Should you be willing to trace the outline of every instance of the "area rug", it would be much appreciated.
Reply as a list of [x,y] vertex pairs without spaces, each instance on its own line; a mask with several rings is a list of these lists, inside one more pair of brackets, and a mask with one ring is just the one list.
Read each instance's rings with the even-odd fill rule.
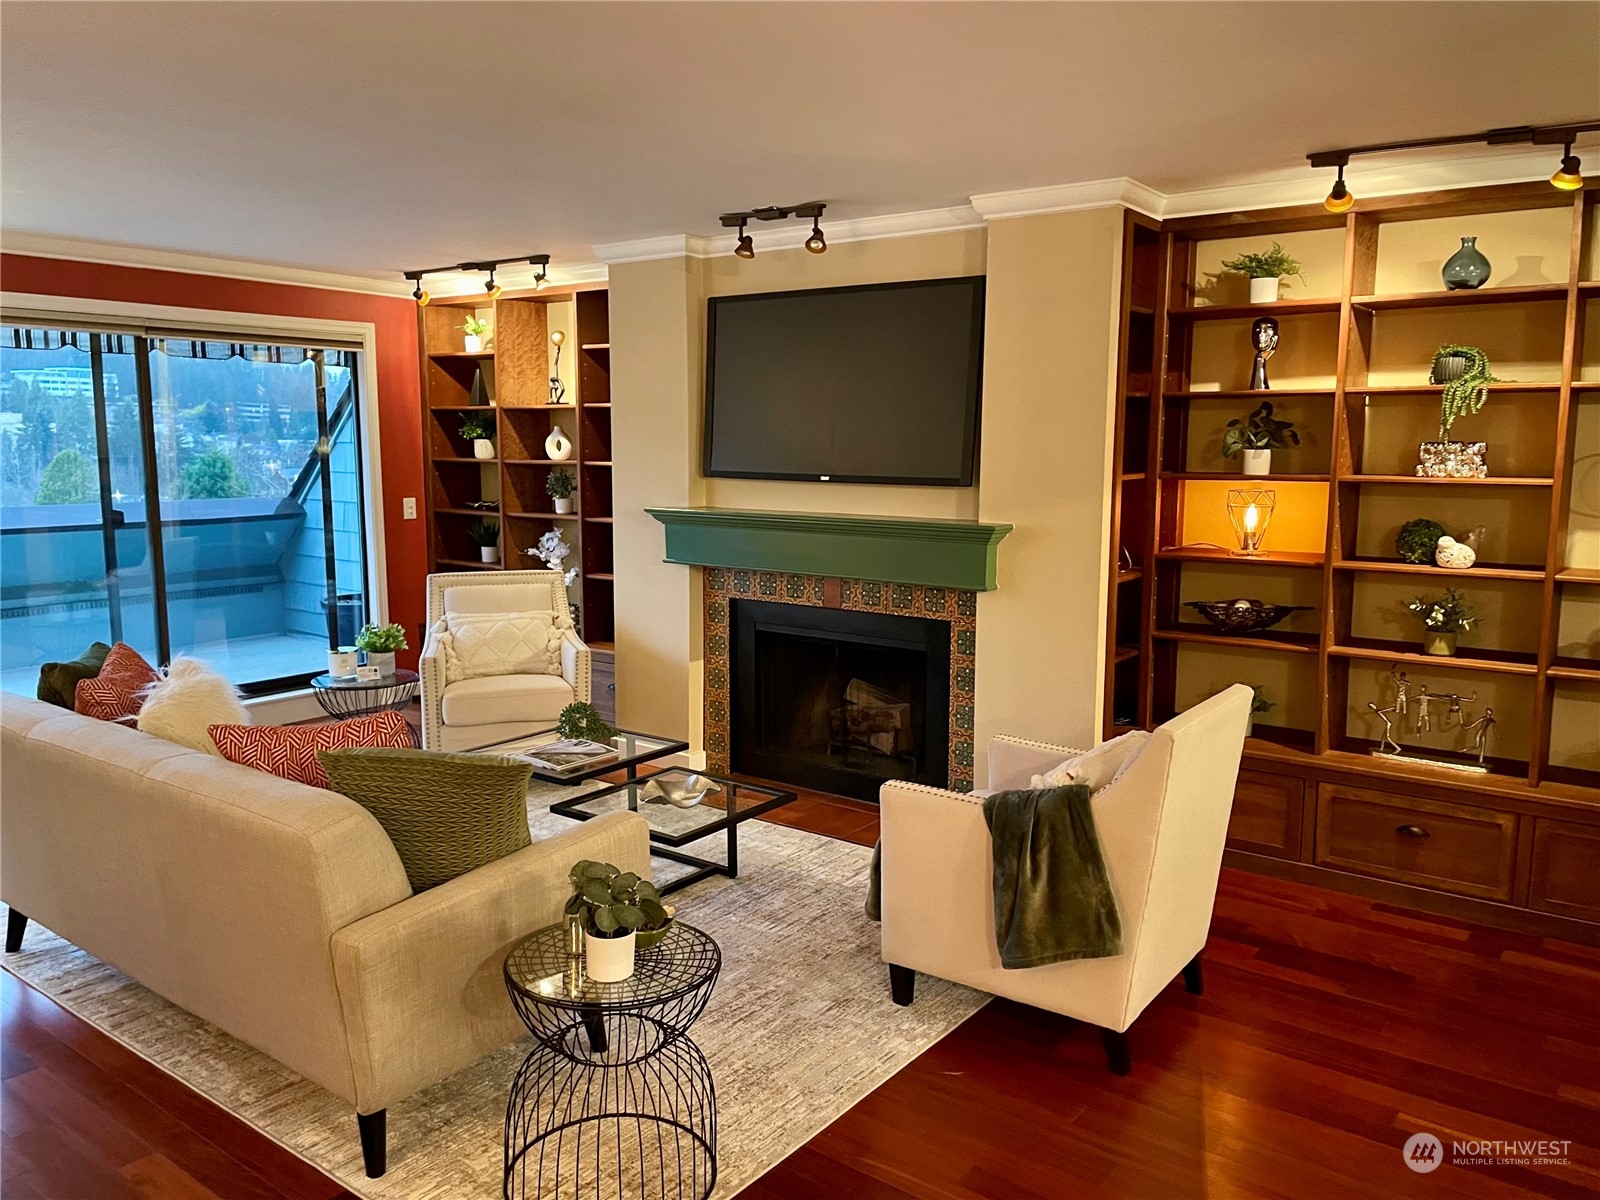
[[[712,1070],[717,1094],[718,1181],[714,1197],[732,1197],[982,1006],[989,997],[939,980],[920,979],[915,1006],[894,1007],[878,949],[878,926],[864,918],[862,900],[870,856],[869,849],[759,820],[740,827],[740,878],[706,880],[673,896],[683,917],[720,943],[724,966],[712,1000],[692,1031]],[[5,956],[5,967],[75,1013],[332,1176],[354,1193],[372,1200],[459,1200],[500,1196],[507,1088],[532,1042],[515,1043],[389,1109],[389,1171],[381,1180],[367,1180],[363,1171],[350,1105],[34,924],[20,953]],[[530,802],[535,837],[570,829],[570,823],[543,810],[553,797],[542,793]],[[692,848],[720,853],[720,837]]]

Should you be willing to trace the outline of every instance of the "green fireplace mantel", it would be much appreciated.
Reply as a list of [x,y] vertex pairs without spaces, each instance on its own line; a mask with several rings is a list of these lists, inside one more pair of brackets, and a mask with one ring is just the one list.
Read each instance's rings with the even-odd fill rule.
[[665,527],[666,561],[680,564],[750,569],[918,584],[979,591],[995,590],[998,543],[1014,528],[1009,524],[944,519],[887,517],[694,507],[646,509]]

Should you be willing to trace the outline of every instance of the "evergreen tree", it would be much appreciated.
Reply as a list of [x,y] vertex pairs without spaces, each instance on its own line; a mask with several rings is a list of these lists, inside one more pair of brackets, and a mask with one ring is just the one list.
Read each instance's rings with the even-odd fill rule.
[[248,490],[232,459],[220,451],[212,450],[191,461],[182,470],[181,497],[187,499],[235,498],[247,495]]
[[95,472],[90,463],[75,449],[66,449],[55,455],[41,475],[36,502],[41,505],[73,504],[88,503],[93,499],[97,488]]

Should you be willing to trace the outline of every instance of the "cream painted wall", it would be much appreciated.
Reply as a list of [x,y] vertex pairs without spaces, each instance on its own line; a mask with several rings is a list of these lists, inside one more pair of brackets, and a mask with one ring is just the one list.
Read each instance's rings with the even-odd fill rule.
[[[1089,747],[1098,741],[1103,687],[1105,603],[1109,549],[1108,515],[1123,214],[1118,207],[1000,220],[990,228],[979,519],[1011,522],[1017,527],[1000,546],[999,589],[979,596],[975,745],[982,748],[998,732]],[[984,786],[985,772],[981,750],[976,765],[977,786]]]

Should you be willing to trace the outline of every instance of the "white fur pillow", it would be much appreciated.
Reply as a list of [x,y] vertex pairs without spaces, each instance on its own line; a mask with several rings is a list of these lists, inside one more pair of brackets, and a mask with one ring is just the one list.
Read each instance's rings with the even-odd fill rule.
[[162,680],[150,686],[138,715],[137,727],[142,731],[189,748],[220,756],[219,752],[207,729],[214,724],[250,724],[250,718],[232,684],[209,666],[194,658],[180,656],[172,661]]
[[565,630],[571,628],[571,619],[546,612],[517,613],[448,613],[433,628],[445,661],[445,677],[447,684],[478,677],[514,674],[561,674],[561,645]]
[[1134,730],[1104,743],[1085,753],[1066,760],[1046,774],[1033,776],[1030,783],[1033,788],[1061,787],[1071,783],[1087,784],[1092,794],[1112,784],[1131,766],[1150,737],[1148,731]]

